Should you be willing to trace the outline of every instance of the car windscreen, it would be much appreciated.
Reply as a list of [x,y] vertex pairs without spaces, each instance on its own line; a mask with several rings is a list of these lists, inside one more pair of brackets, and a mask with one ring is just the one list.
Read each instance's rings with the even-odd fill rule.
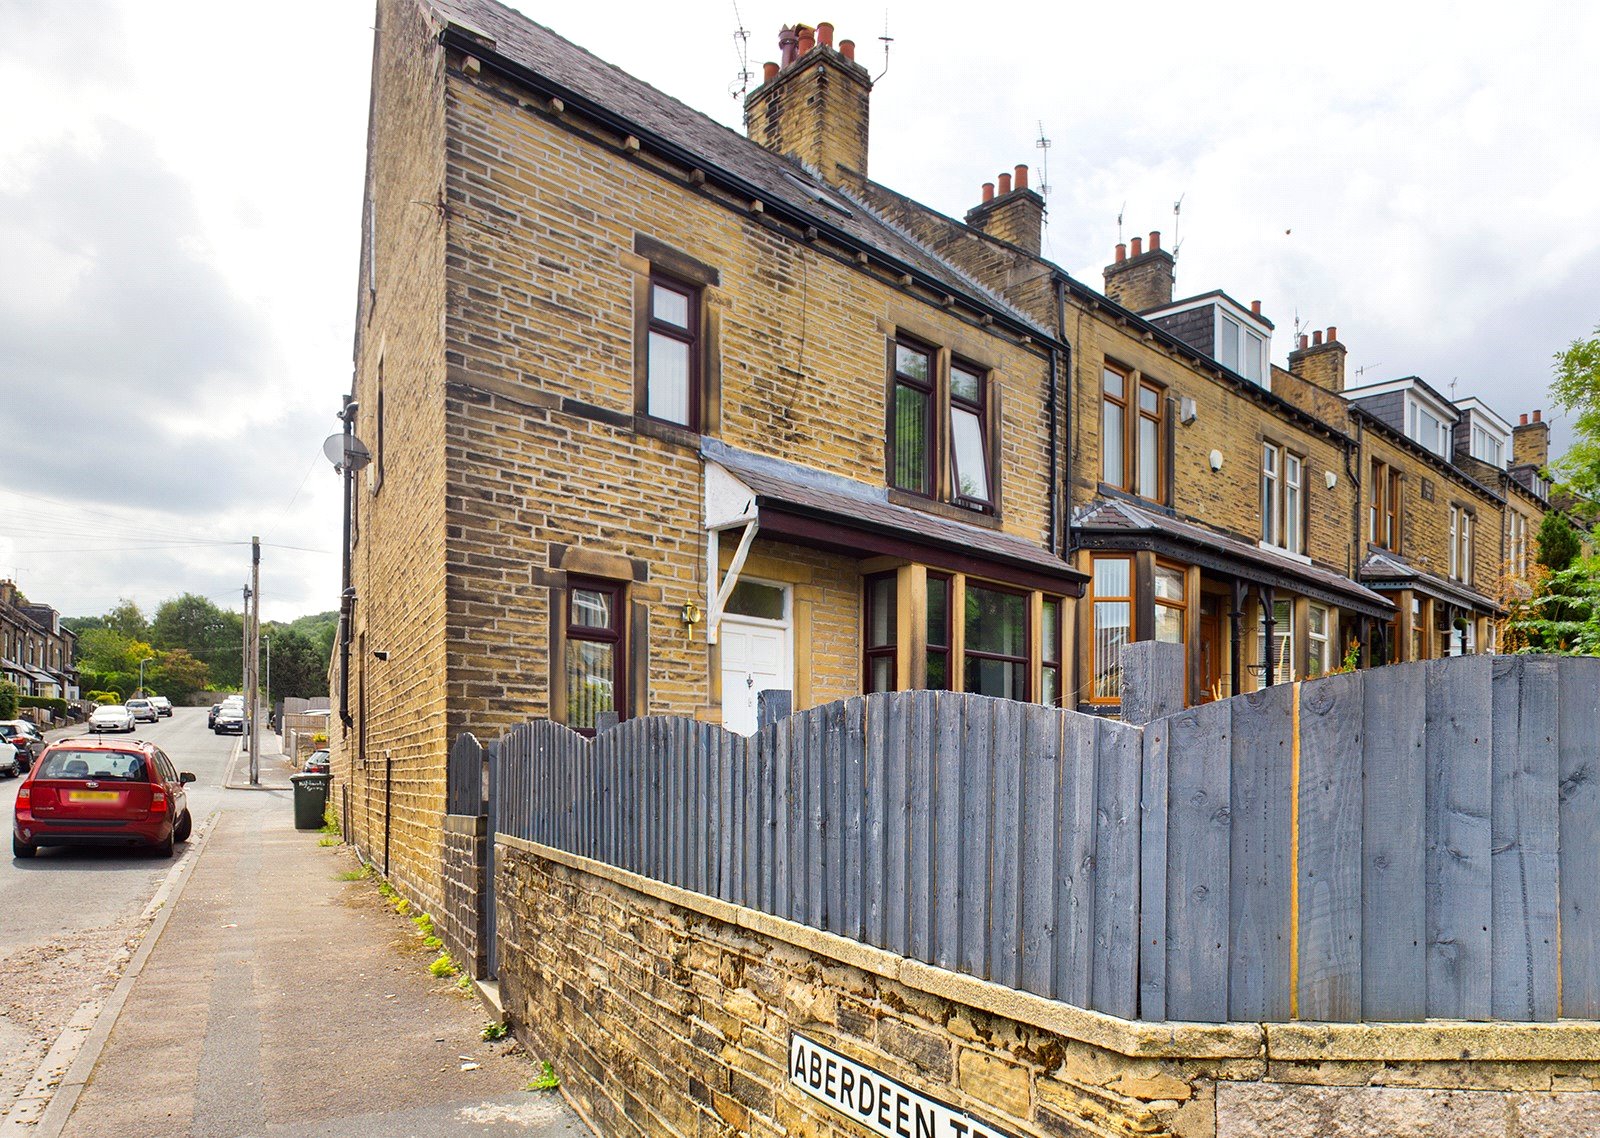
[[123,705],[115,705],[97,709],[90,718],[97,719],[120,719],[128,715],[128,709]]
[[65,779],[82,778],[118,781],[147,781],[145,756],[135,752],[100,750],[85,751],[71,750],[57,750],[48,754],[40,765],[35,777],[39,779]]

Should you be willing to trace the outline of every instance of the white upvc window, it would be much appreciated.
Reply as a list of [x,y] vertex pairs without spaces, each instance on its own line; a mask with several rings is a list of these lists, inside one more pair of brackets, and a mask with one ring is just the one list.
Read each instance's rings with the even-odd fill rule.
[[1302,457],[1274,443],[1263,442],[1260,490],[1262,529],[1262,542],[1298,554],[1304,551],[1304,461]]
[[1309,678],[1314,678],[1325,674],[1329,669],[1331,658],[1330,653],[1329,608],[1312,602],[1307,608],[1308,624],[1308,662],[1307,673]]
[[1263,446],[1261,473],[1261,504],[1262,542],[1274,545],[1280,544],[1281,525],[1280,520],[1280,462],[1281,448],[1266,442]]
[[1474,422],[1471,431],[1471,439],[1470,452],[1472,457],[1501,469],[1505,469],[1505,443],[1503,437],[1487,428]]
[[1525,577],[1527,572],[1528,518],[1512,509],[1509,513],[1509,556],[1508,571],[1517,578]]
[[1450,511],[1450,531],[1449,576],[1453,579],[1464,582],[1471,582],[1473,574],[1473,535],[1474,521],[1472,513],[1460,506],[1451,506]]
[[1268,342],[1265,337],[1219,310],[1216,332],[1217,347],[1216,358],[1224,366],[1255,383],[1266,386]]
[[1407,433],[1409,437],[1442,457],[1450,457],[1450,427],[1442,418],[1415,397],[1407,399]]
[[[1293,616],[1294,606],[1290,600],[1281,599],[1274,601],[1272,608],[1273,625],[1271,654],[1273,685],[1295,680],[1293,650],[1294,639]],[[1265,667],[1267,660],[1266,620],[1267,614],[1265,606],[1260,606],[1256,640],[1257,666],[1260,670],[1260,684],[1266,685]]]

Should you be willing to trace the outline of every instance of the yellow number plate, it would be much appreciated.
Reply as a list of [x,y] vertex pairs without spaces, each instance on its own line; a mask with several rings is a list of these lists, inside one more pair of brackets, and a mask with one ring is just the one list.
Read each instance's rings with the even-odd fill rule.
[[107,791],[70,791],[67,796],[69,801],[73,803],[106,802],[115,802],[119,796],[117,792]]

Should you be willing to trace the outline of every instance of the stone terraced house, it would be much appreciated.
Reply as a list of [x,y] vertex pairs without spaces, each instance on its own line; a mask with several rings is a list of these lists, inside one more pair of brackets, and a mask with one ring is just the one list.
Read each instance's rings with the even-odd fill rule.
[[1039,256],[1045,204],[1019,165],[956,221],[868,179],[869,74],[828,24],[785,29],[737,134],[491,0],[381,0],[378,6],[355,354],[355,429],[374,457],[354,482],[349,672],[335,677],[349,715],[332,735],[345,831],[414,896],[438,903],[446,753],[451,739],[547,716],[589,733],[608,715],[682,714],[752,731],[758,691],[784,688],[800,708],[880,689],[945,688],[1116,713],[1121,643],[1153,637],[1187,644],[1192,702],[1332,670],[1352,650],[1363,664],[1491,648],[1504,575],[1525,572],[1530,529],[1543,513],[1546,425],[1510,426],[1476,399],[1453,404],[1417,378],[1347,390],[1337,331],[1300,340],[1285,371],[1271,364],[1273,323],[1220,290],[1174,300],[1175,261],[1154,234],[1118,249],[1099,292]]
[[0,580],[0,678],[14,684],[21,695],[48,698],[78,699],[80,693],[76,660],[76,634],[61,624],[58,611],[47,605],[28,602],[11,580]]

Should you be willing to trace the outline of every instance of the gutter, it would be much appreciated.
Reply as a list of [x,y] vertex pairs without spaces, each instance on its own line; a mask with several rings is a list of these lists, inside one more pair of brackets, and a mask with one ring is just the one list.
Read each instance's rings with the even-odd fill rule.
[[[647,149],[691,170],[699,170],[740,196],[763,203],[763,212],[796,225],[802,230],[812,229],[840,245],[864,254],[878,263],[940,295],[951,295],[949,283],[937,280],[908,263],[863,242],[831,224],[824,216],[810,214],[770,195],[770,191],[709,163],[706,159],[587,98],[498,53],[497,47],[453,24],[440,32],[439,43],[476,58],[481,65],[538,93],[560,100],[565,106],[639,142],[641,150]],[[1043,342],[1046,348],[1060,347],[1046,333],[978,296],[963,294],[963,300],[975,310],[1018,335]]]

